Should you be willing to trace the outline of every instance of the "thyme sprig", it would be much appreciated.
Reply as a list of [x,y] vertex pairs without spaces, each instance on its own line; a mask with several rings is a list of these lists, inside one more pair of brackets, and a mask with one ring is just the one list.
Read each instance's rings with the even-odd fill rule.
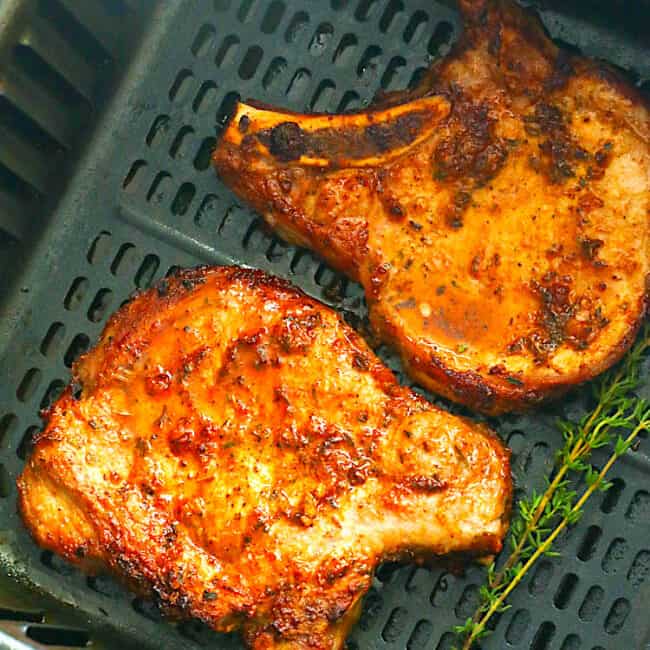
[[[640,383],[640,369],[643,355],[650,346],[650,325],[646,323],[640,338],[619,366],[603,376],[592,385],[596,406],[577,422],[563,421],[559,423],[564,441],[562,448],[556,453],[556,466],[543,494],[533,492],[531,496],[520,500],[510,528],[510,553],[500,567],[494,561],[488,569],[486,583],[480,588],[479,603],[475,614],[462,625],[454,628],[462,643],[463,650],[470,650],[475,642],[489,634],[488,624],[493,616],[508,609],[506,600],[540,556],[558,556],[552,549],[553,542],[562,531],[579,520],[585,503],[595,491],[606,491],[612,485],[605,477],[616,460],[626,453],[641,432],[650,431],[650,403],[634,394]],[[599,472],[589,462],[592,451],[606,446],[612,445],[612,454]],[[586,487],[580,498],[572,487],[581,476]]]

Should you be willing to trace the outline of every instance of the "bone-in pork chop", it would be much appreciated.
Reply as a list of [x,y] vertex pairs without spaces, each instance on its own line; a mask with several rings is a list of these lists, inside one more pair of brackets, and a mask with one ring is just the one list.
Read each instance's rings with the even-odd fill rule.
[[383,340],[397,348],[412,376],[426,387],[487,413],[524,409],[595,376],[619,359],[630,345],[646,312],[649,270],[650,122],[647,104],[607,66],[559,50],[545,34],[538,20],[509,1],[464,0],[460,3],[465,30],[451,54],[433,67],[415,91],[390,95],[365,112],[342,115],[302,115],[241,102],[214,152],[213,163],[223,181],[261,213],[268,224],[291,242],[314,249],[333,266],[364,285],[372,325]]
[[91,572],[109,570],[172,615],[199,618],[218,631],[241,630],[252,648],[341,648],[378,563],[385,559],[425,561],[445,554],[484,556],[499,551],[507,525],[511,488],[508,452],[489,430],[440,410],[407,388],[401,387],[359,336],[332,311],[282,281],[258,271],[224,267],[183,272],[135,298],[111,318],[97,346],[74,364],[72,384],[51,410],[19,483],[21,515],[38,543]]

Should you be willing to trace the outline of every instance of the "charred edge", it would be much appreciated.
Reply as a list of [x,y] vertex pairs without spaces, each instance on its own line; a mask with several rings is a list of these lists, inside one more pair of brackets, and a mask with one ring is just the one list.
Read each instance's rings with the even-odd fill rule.
[[335,163],[339,159],[359,159],[384,154],[389,151],[409,145],[419,136],[431,115],[428,111],[414,111],[397,117],[386,122],[372,123],[364,127],[351,126],[343,129],[331,128],[318,129],[312,132],[304,131],[297,122],[287,121],[272,128],[263,130],[256,134],[257,139],[268,148],[272,156],[281,162],[289,162],[297,160],[302,156],[325,158]]

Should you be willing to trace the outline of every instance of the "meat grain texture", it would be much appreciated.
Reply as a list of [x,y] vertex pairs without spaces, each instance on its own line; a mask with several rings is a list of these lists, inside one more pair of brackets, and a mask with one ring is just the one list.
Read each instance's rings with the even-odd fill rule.
[[302,115],[241,102],[213,154],[214,167],[226,184],[264,216],[267,223],[289,241],[312,249],[365,288],[372,326],[383,340],[397,348],[414,380],[445,396],[491,414],[528,408],[598,374],[618,360],[629,347],[647,311],[649,283],[650,116],[646,102],[607,65],[569,54],[552,44],[537,19],[507,0],[463,0],[460,4],[465,30],[451,54],[433,67],[416,90],[384,96],[367,112],[343,115]]
[[507,527],[511,490],[508,452],[488,429],[440,410],[396,381],[359,336],[333,312],[282,281],[257,271],[222,266],[186,271],[137,296],[111,318],[97,345],[74,364],[72,384],[47,414],[47,423],[19,480],[19,511],[37,542],[91,573],[110,570],[138,593],[153,598],[169,616],[198,618],[219,631],[241,630],[250,648],[341,648],[378,563],[386,559],[422,562],[444,555],[477,557],[498,553]]

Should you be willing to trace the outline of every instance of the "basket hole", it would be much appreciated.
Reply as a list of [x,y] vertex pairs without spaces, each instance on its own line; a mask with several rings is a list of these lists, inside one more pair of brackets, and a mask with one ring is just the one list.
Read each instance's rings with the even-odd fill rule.
[[293,16],[289,25],[285,33],[285,39],[288,44],[292,44],[298,41],[299,38],[304,34],[309,23],[309,17],[307,13],[303,11],[299,11]]
[[136,252],[134,244],[126,243],[121,245],[110,267],[111,274],[115,275],[119,272],[121,272],[131,265],[135,259]]
[[159,115],[154,120],[146,136],[145,141],[148,146],[156,146],[160,144],[169,130],[170,118],[168,115]]
[[216,137],[209,137],[204,139],[200,146],[194,159],[194,167],[199,171],[203,171],[207,169],[210,163],[211,157],[216,144]]
[[240,65],[238,72],[241,79],[248,80],[254,76],[261,61],[263,56],[263,49],[259,46],[255,45],[250,47],[247,51]]
[[204,82],[200,87],[193,101],[192,108],[195,113],[202,113],[209,107],[213,106],[216,102],[217,94],[217,85],[212,82]]
[[235,109],[240,97],[239,93],[232,91],[225,95],[217,112],[216,116],[217,130],[220,131],[224,128],[234,112]]
[[389,643],[394,643],[404,632],[408,624],[408,611],[402,607],[396,607],[390,614],[381,634],[384,640]]
[[167,172],[159,172],[154,179],[147,194],[147,201],[158,204],[161,204],[167,200],[172,186],[172,176]]
[[355,19],[362,22],[368,20],[377,8],[379,4],[379,0],[361,0],[358,5],[354,13]]
[[40,405],[40,410],[47,410],[56,402],[65,390],[65,383],[59,379],[54,379],[49,385],[42,398]]
[[201,26],[190,48],[192,53],[196,57],[201,57],[205,56],[214,42],[216,35],[216,30],[214,26],[206,23]]
[[108,312],[111,303],[113,298],[113,292],[109,289],[101,289],[96,294],[90,306],[87,314],[88,318],[91,322],[100,322]]
[[273,87],[278,85],[278,81],[280,81],[282,73],[287,69],[287,62],[285,58],[281,57],[275,57],[269,65],[263,77],[262,83],[265,90],[271,90]]
[[237,12],[237,17],[239,21],[243,23],[248,20],[251,15],[253,10],[256,6],[258,4],[258,0],[241,0],[239,8]]
[[10,496],[12,483],[11,478],[4,464],[0,463],[0,498],[6,498]]
[[429,646],[433,631],[433,627],[432,623],[424,619],[417,622],[415,627],[407,642],[407,650],[426,650]]
[[82,302],[89,288],[90,284],[87,278],[83,277],[78,277],[73,282],[69,290],[64,299],[64,307],[68,310],[72,311],[77,309]]
[[308,47],[308,50],[312,56],[317,57],[322,55],[329,45],[333,37],[334,32],[334,28],[331,23],[321,23],[317,28],[313,35]]
[[285,3],[279,0],[273,0],[268,7],[263,18],[261,25],[261,29],[263,33],[270,34],[274,32],[278,27],[284,15],[286,8]]
[[132,602],[132,606],[134,610],[143,616],[155,622],[161,622],[163,618],[158,607],[152,602],[148,600],[140,598],[135,598]]
[[141,180],[144,175],[143,170],[147,167],[147,163],[142,160],[136,160],[131,166],[122,183],[122,188],[130,193],[134,193],[141,184]]
[[604,496],[601,505],[601,512],[608,514],[614,510],[618,503],[625,487],[625,483],[621,478],[616,478],[611,481],[612,485],[607,491]]
[[574,573],[569,573],[563,577],[554,597],[554,604],[559,609],[565,609],[569,603],[574,593],[578,583],[578,578]]
[[364,599],[362,612],[358,624],[361,630],[368,630],[372,624],[377,618],[384,606],[384,602],[382,597],[375,588],[371,588]]
[[425,76],[427,72],[427,68],[423,67],[417,67],[414,71],[409,81],[408,88],[413,89],[417,87]]
[[417,42],[422,36],[426,30],[426,27],[429,20],[428,14],[421,10],[417,10],[411,17],[404,31],[403,36],[404,42],[408,44]]
[[31,368],[26,372],[17,389],[16,395],[21,402],[26,402],[32,398],[39,386],[42,378],[42,372],[37,368]]
[[452,650],[457,642],[457,636],[451,632],[445,632],[442,636],[437,646],[436,645],[436,650]]
[[41,354],[47,357],[52,356],[57,352],[61,345],[65,336],[65,326],[60,322],[56,322],[51,324],[41,344],[40,348]]
[[215,64],[219,67],[225,67],[233,62],[237,50],[240,43],[240,39],[232,34],[225,37],[215,57]]
[[354,91],[346,91],[340,101],[336,112],[344,112],[356,110],[360,108],[361,104],[360,97],[358,93]]
[[313,112],[323,112],[328,109],[334,96],[336,86],[334,82],[329,79],[321,81],[313,95],[310,104],[310,110]]
[[548,585],[552,577],[554,570],[553,566],[549,561],[545,560],[539,563],[530,581],[528,588],[531,595],[536,596],[544,592]]
[[89,646],[90,637],[86,631],[69,628],[42,626],[28,626],[25,633],[27,637],[43,645],[50,646],[85,647]]
[[468,585],[463,591],[455,607],[454,611],[457,618],[463,620],[472,615],[479,603],[479,588],[475,585]]
[[644,490],[640,490],[635,493],[626,511],[625,515],[626,519],[633,523],[648,523],[650,516],[650,493]]
[[580,638],[575,634],[569,634],[564,640],[560,649],[561,650],[580,650],[581,644]]
[[6,413],[0,420],[0,446],[4,441],[14,431],[17,425],[18,421],[17,417],[12,413]]
[[80,333],[75,336],[67,350],[64,356],[64,363],[69,369],[79,356],[87,351],[90,346],[90,339],[86,334]]
[[174,159],[181,159],[185,157],[189,151],[194,130],[191,126],[183,126],[178,132],[170,147],[169,154]]
[[288,249],[288,244],[280,240],[273,238],[265,254],[266,258],[271,262],[276,262],[283,258],[286,254]]
[[594,619],[600,608],[604,598],[604,591],[600,586],[596,585],[590,588],[580,606],[578,613],[579,617],[582,621],[589,622]]
[[358,44],[358,39],[354,34],[346,33],[341,39],[333,55],[333,62],[340,66],[346,66],[350,63],[353,54]]
[[213,0],[213,3],[215,11],[220,11],[218,12],[226,11],[230,8],[232,0]]
[[44,613],[37,611],[32,611],[16,610],[3,607],[0,607],[0,620],[39,623],[44,620]]
[[394,82],[399,77],[400,71],[404,69],[406,65],[406,60],[400,56],[395,56],[390,61],[381,79],[381,87],[385,90],[394,89]]
[[506,641],[512,645],[515,645],[521,642],[531,622],[531,616],[528,610],[524,609],[519,609],[514,614],[509,624],[505,634]]
[[169,100],[179,102],[186,98],[193,84],[194,77],[191,71],[187,69],[182,69],[177,75],[169,91]]
[[544,650],[549,647],[555,635],[556,627],[553,623],[546,621],[540,625],[530,645],[530,650]]
[[18,446],[16,451],[18,458],[24,461],[28,458],[32,451],[35,437],[41,430],[39,426],[31,425],[25,431]]
[[621,566],[629,550],[629,546],[625,539],[621,538],[615,538],[610,544],[602,559],[601,566],[604,572],[609,574],[616,573],[622,568]]
[[526,475],[538,475],[542,473],[546,473],[546,465],[552,461],[552,456],[549,445],[543,442],[539,442],[534,444],[526,458],[524,465],[524,471]]
[[390,0],[390,1],[385,9],[379,22],[379,28],[381,32],[386,33],[390,28],[397,15],[405,9],[403,0]]
[[598,543],[602,535],[602,531],[600,527],[592,525],[586,531],[577,553],[577,557],[582,561],[587,561],[592,558],[595,553]]
[[618,598],[613,604],[606,617],[604,626],[607,633],[611,635],[617,634],[622,628],[631,610],[630,602],[624,598]]
[[380,47],[373,45],[367,48],[361,58],[357,67],[357,75],[360,77],[369,73],[373,75],[376,70],[378,65],[377,59],[381,56],[382,52]]
[[189,182],[185,182],[180,187],[172,203],[171,209],[173,214],[177,216],[182,216],[186,213],[195,195],[196,191],[195,186]]
[[178,276],[181,272],[182,271],[182,267],[178,265],[171,265],[168,269],[165,275],[166,278]]
[[442,21],[437,24],[435,29],[428,44],[428,51],[431,56],[438,57],[442,56],[448,52],[454,31],[454,28],[452,24],[446,21]]
[[286,94],[289,99],[294,102],[303,97],[311,81],[311,74],[306,68],[302,68],[297,70],[289,84]]
[[145,289],[151,286],[157,270],[158,270],[160,263],[158,256],[154,254],[147,254],[135,275],[135,284],[140,289]]
[[87,253],[87,259],[89,263],[94,264],[106,258],[110,250],[111,244],[111,234],[106,231],[102,231],[93,241]]
[[119,584],[108,575],[98,575],[96,576],[90,576],[86,578],[86,582],[89,588],[98,593],[112,598],[116,598],[119,596],[123,596],[123,591]]
[[627,577],[628,580],[634,588],[640,587],[645,581],[650,571],[650,551],[646,550],[642,550],[636,555],[628,572]]
[[212,230],[216,230],[218,223],[218,214],[219,198],[213,194],[208,194],[203,199],[194,216],[194,223],[198,226],[202,228],[208,227]]

